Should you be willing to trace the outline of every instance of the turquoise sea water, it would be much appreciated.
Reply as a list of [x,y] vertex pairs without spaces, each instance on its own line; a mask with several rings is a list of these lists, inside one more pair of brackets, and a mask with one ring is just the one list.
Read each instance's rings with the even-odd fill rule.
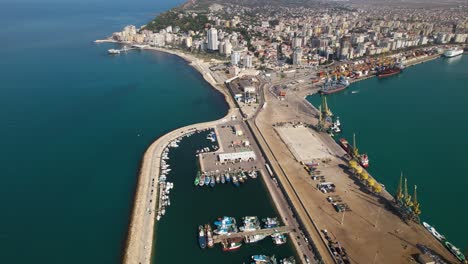
[[143,0],[131,1],[27,1],[7,2],[0,0],[0,37],[2,44],[0,51],[0,144],[1,148],[0,157],[0,263],[118,263],[126,234],[137,174],[141,158],[148,145],[162,134],[183,125],[216,119],[226,114],[227,107],[222,96],[205,83],[198,73],[177,57],[155,52],[131,52],[117,56],[109,56],[105,51],[113,45],[96,45],[93,40],[104,37],[130,23],[139,25],[149,20],[157,13],[179,4],[182,0],[152,2]]
[[[401,170],[408,179],[410,192],[412,193],[414,184],[418,186],[418,198],[421,204],[422,212],[421,218],[434,226],[452,242],[462,249],[468,248],[468,230],[464,227],[468,220],[468,212],[466,211],[468,200],[466,189],[468,185],[468,166],[466,150],[468,146],[468,55],[447,59],[439,59],[406,69],[402,74],[384,79],[374,78],[353,84],[347,90],[328,97],[328,102],[334,114],[340,117],[344,130],[343,136],[352,141],[352,135],[355,131],[360,152],[368,152],[370,159],[370,172],[393,194],[397,187]],[[320,103],[320,99],[317,95],[307,98],[317,107]]]

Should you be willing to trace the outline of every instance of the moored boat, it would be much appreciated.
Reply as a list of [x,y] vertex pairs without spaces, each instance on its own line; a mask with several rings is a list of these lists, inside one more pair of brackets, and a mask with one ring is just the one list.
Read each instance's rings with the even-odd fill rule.
[[463,253],[459,249],[449,242],[447,241],[444,242],[445,245],[453,255],[457,257],[461,262],[464,262],[466,259]]
[[437,239],[442,242],[446,240],[445,236],[441,235],[440,233],[436,231],[436,229],[427,223],[425,222],[423,222],[423,226]]
[[194,185],[196,186],[199,185],[200,181],[200,171],[198,171],[196,177],[194,181]]
[[463,49],[453,48],[449,49],[448,49],[444,52],[443,56],[448,58],[458,56],[463,54]]
[[231,239],[227,239],[226,243],[223,243],[223,251],[233,251],[239,249],[242,245],[242,238],[233,238]]
[[226,181],[224,173],[221,177],[221,182],[223,185]]
[[206,223],[205,228],[207,240],[207,244],[209,248],[212,248],[214,246],[214,242],[213,240],[211,227],[208,223],[207,225]]
[[209,185],[211,181],[211,177],[207,175],[205,178],[205,180],[204,184],[208,186]]
[[204,249],[206,246],[206,239],[205,232],[202,226],[199,226],[199,231],[198,240],[200,248]]
[[207,175],[202,174],[200,178],[199,185],[199,186],[203,186],[205,184],[206,176]]

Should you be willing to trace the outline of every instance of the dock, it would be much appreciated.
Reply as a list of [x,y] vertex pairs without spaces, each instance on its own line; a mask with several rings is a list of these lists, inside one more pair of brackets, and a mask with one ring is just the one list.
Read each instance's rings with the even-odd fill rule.
[[230,233],[225,235],[214,235],[213,237],[213,241],[215,244],[218,243],[223,243],[221,242],[228,240],[226,239],[239,238],[244,238],[245,236],[262,235],[268,236],[270,235],[282,233],[288,233],[293,231],[293,227],[289,226],[279,226],[281,227],[268,228],[251,231],[247,231],[234,233]]

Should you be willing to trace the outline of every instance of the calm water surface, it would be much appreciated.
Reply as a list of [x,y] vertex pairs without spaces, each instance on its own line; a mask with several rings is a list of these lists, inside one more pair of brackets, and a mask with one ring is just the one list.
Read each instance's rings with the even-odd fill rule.
[[131,52],[114,57],[108,56],[106,50],[114,46],[93,44],[93,40],[104,37],[130,23],[140,25],[149,20],[157,13],[179,4],[182,0],[160,1],[23,1],[7,2],[0,0],[0,38],[2,42],[0,66],[1,81],[0,90],[0,180],[0,258],[2,263],[118,263],[126,233],[140,159],[148,145],[157,137],[175,128],[188,124],[216,119],[226,114],[227,108],[222,96],[205,83],[198,73],[177,57],[153,52]]

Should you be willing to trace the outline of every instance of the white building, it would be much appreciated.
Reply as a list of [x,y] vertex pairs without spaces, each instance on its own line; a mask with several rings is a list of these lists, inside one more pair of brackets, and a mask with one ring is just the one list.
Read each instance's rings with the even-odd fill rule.
[[252,68],[253,66],[252,59],[253,59],[251,55],[249,54],[248,54],[244,56],[244,59],[243,64],[245,68]]
[[216,29],[212,27],[207,32],[207,36],[208,44],[207,49],[213,51],[219,50],[218,49],[218,34]]
[[192,47],[192,37],[187,37],[185,40],[185,46],[188,48]]
[[302,50],[301,48],[297,48],[294,50],[293,57],[293,65],[302,65]]
[[236,66],[239,64],[240,60],[240,52],[238,51],[234,51],[231,55],[231,65]]
[[255,160],[256,158],[256,154],[252,151],[244,151],[244,152],[224,153],[219,154],[218,157],[220,162],[235,161],[247,161],[251,159]]
[[231,55],[232,51],[232,45],[230,41],[228,40],[227,40],[224,47],[224,51],[226,55]]

